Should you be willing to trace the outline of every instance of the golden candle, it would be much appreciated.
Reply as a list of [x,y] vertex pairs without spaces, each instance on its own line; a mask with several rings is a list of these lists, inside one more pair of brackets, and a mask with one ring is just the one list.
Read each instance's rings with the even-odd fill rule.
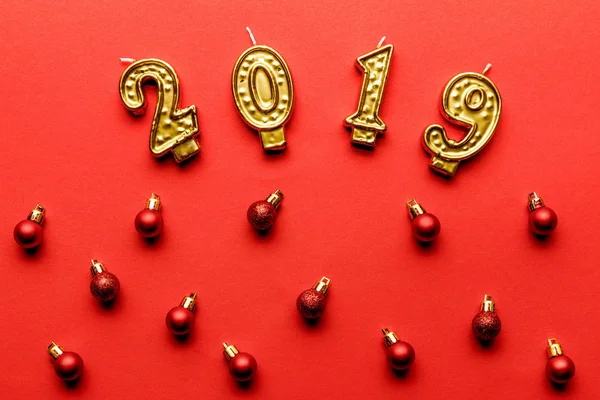
[[380,47],[385,37],[383,37],[376,49],[359,57],[356,62],[357,68],[363,72],[363,81],[357,111],[345,119],[345,125],[352,128],[352,144],[371,148],[375,146],[375,140],[377,135],[382,133],[386,130],[386,126],[379,116],[379,111],[381,104],[386,81],[388,76],[393,48],[392,44]]
[[461,141],[455,141],[447,137],[445,129],[439,125],[431,125],[424,131],[424,148],[431,154],[430,167],[436,172],[450,176],[454,175],[460,162],[475,155],[482,150],[492,137],[498,123],[501,111],[501,99],[499,91],[493,83],[485,74],[492,65],[488,64],[482,74],[471,72],[458,74],[447,83],[442,95],[440,111],[445,118],[452,123],[469,128],[468,134]]
[[156,157],[160,157],[170,151],[173,153],[176,162],[180,162],[198,153],[200,149],[197,137],[199,133],[196,108],[193,104],[185,109],[178,109],[179,97],[179,80],[173,68],[166,62],[156,59],[144,59],[132,63],[122,74],[119,85],[121,99],[128,110],[135,116],[143,115],[147,106],[142,89],[142,85],[149,80],[156,82],[158,93],[156,107],[150,133],[150,151]]
[[238,111],[245,122],[259,133],[263,149],[268,152],[286,149],[286,141],[284,127],[292,112],[294,98],[292,78],[289,69],[282,56],[272,48],[264,45],[257,45],[251,32],[247,29],[253,42],[253,46],[246,50],[239,58],[234,67],[232,75],[232,89],[234,101]]

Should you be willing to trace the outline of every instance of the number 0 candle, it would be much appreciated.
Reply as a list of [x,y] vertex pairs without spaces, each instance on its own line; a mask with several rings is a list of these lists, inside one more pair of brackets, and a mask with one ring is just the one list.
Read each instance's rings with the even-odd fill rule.
[[257,45],[251,31],[247,28],[254,45],[248,49],[240,56],[235,65],[232,76],[232,89],[235,102],[238,111],[247,124],[259,132],[263,149],[268,152],[282,150],[286,148],[284,125],[288,120],[292,112],[294,98],[292,78],[289,70],[282,56],[270,47],[263,45]]
[[488,64],[482,74],[471,72],[458,74],[447,83],[442,95],[440,112],[446,119],[455,124],[469,128],[469,132],[462,140],[458,141],[448,138],[445,129],[439,125],[431,125],[424,131],[424,148],[431,154],[430,167],[435,171],[444,175],[453,176],[460,162],[475,155],[482,150],[492,137],[498,123],[501,111],[501,98],[498,90],[493,83],[485,74],[492,64]]
[[198,153],[200,149],[197,137],[199,133],[196,108],[192,105],[183,109],[178,109],[179,97],[179,80],[173,68],[166,62],[156,59],[144,59],[132,63],[122,74],[119,85],[121,98],[125,106],[133,115],[138,116],[144,113],[147,105],[142,90],[142,85],[150,79],[156,82],[158,92],[156,108],[150,134],[150,151],[156,157],[160,157],[170,151],[173,153],[176,162],[180,162]]
[[379,111],[388,74],[393,50],[393,45],[380,46],[386,38],[383,37],[375,50],[361,56],[357,60],[356,67],[363,71],[363,81],[357,111],[345,120],[345,124],[352,128],[352,144],[371,148],[375,146],[376,135],[382,133],[386,130],[386,126],[379,116]]

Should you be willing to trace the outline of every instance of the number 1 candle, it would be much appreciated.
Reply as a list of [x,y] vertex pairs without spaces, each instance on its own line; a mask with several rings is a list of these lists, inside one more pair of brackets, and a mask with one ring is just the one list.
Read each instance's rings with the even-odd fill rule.
[[232,89],[235,102],[238,111],[247,124],[259,132],[263,149],[268,152],[282,150],[286,148],[284,125],[288,120],[292,112],[294,98],[292,78],[289,70],[282,56],[272,48],[264,45],[257,45],[255,40],[249,28],[246,27],[254,44],[240,56],[235,65],[232,76]]
[[356,66],[363,71],[363,82],[358,105],[357,111],[345,120],[345,125],[352,128],[352,143],[356,145],[372,148],[375,146],[376,135],[382,133],[386,130],[386,126],[379,116],[379,111],[389,70],[393,48],[392,44],[380,47],[386,37],[383,37],[375,50],[361,56],[357,60]]
[[493,83],[485,74],[492,64],[488,64],[482,74],[471,72],[462,73],[457,75],[449,81],[444,90],[442,95],[440,111],[445,118],[455,124],[469,128],[469,132],[462,140],[458,141],[448,138],[445,129],[437,124],[431,125],[424,131],[424,147],[431,155],[430,166],[434,171],[447,176],[453,176],[460,162],[475,155],[482,150],[492,137],[498,123],[501,111],[501,99],[499,91]]

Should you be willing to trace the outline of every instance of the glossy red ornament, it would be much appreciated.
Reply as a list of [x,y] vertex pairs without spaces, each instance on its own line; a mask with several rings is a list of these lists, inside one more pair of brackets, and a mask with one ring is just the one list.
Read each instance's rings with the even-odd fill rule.
[[382,331],[384,335],[384,341],[386,348],[386,353],[388,362],[392,368],[399,371],[408,370],[413,363],[415,358],[415,352],[412,346],[408,343],[404,341],[401,341],[394,331],[390,331],[384,328]]
[[551,381],[558,384],[565,384],[575,375],[575,366],[573,361],[568,357],[563,354],[561,347],[556,338],[548,339],[548,345],[547,352],[549,359],[546,365],[546,376]]
[[326,277],[323,277],[315,283],[313,287],[302,292],[298,297],[296,303],[298,310],[303,317],[307,319],[315,319],[320,317],[325,309],[327,300],[326,296],[330,283],[330,279]]
[[535,192],[529,193],[529,203],[528,203],[530,212],[529,217],[529,226],[531,231],[538,236],[546,236],[556,229],[558,222],[557,214],[550,208],[544,205],[543,201]]
[[96,260],[91,260],[92,266],[91,268],[92,278],[90,285],[90,289],[93,296],[99,301],[108,302],[115,299],[120,290],[120,283],[117,277],[113,274],[107,271],[106,267],[100,262]]
[[277,214],[277,210],[284,196],[280,190],[277,190],[269,196],[266,200],[262,200],[252,203],[248,209],[247,214],[248,221],[249,221],[253,228],[259,231],[265,231],[271,228],[275,221]]
[[472,321],[472,328],[473,332],[478,339],[482,341],[490,341],[500,333],[501,329],[501,321],[495,311],[495,304],[492,299],[492,296],[486,294],[482,303],[480,312],[475,315]]
[[422,207],[415,199],[411,199],[407,204],[409,215],[412,220],[412,227],[413,235],[417,241],[424,243],[433,242],[440,232],[441,226],[438,218],[434,215],[425,211]]
[[184,335],[189,333],[193,329],[194,319],[194,311],[196,307],[196,300],[197,294],[193,293],[188,296],[184,297],[180,305],[173,308],[167,313],[166,320],[166,324],[170,332],[175,335]]
[[83,359],[76,353],[67,351],[66,353],[62,347],[54,342],[52,342],[48,347],[49,354],[50,354],[54,361],[54,368],[57,375],[64,381],[73,381],[79,378],[83,371]]
[[14,227],[13,236],[17,244],[23,248],[33,248],[39,245],[43,239],[43,232],[42,225],[45,215],[45,208],[38,204],[31,212],[26,220],[20,222]]
[[224,351],[224,355],[229,364],[229,371],[231,376],[238,382],[246,382],[252,380],[257,370],[257,363],[254,357],[247,353],[237,351],[239,350],[233,345],[228,345],[227,343],[223,343]]
[[158,236],[161,232],[163,228],[163,218],[160,212],[161,203],[159,195],[152,193],[151,197],[147,201],[146,208],[139,212],[136,216],[134,224],[137,231],[143,238],[152,238]]

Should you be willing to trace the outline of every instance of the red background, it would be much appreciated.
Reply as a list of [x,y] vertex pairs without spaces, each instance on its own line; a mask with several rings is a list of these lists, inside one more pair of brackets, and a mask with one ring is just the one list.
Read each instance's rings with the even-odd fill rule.
[[[598,6],[595,1],[378,1],[126,1],[110,2],[67,0],[61,2],[4,0],[0,5],[2,142],[0,156],[2,278],[0,282],[2,349],[0,384],[4,398],[131,398],[381,399],[405,396],[422,399],[491,399],[598,398],[598,283],[598,188],[594,179],[600,159],[600,138],[597,134],[599,62]],[[456,138],[462,135],[438,115],[439,94],[448,80],[463,71],[481,71],[488,62],[494,63],[488,75],[500,90],[504,107],[498,130],[486,149],[461,167],[450,181],[431,173],[420,142],[425,126],[442,122]],[[181,167],[170,156],[155,161],[147,148],[155,97],[152,87],[146,91],[151,101],[145,117],[136,120],[123,109],[117,85],[124,68],[118,57],[162,58],[175,67],[182,85],[181,106],[198,106],[202,154]],[[231,94],[231,71],[239,55],[251,45],[244,26],[250,25],[258,41],[279,50],[291,69],[296,94],[294,114],[287,127],[288,149],[281,155],[265,156],[257,136],[238,116]],[[354,59],[373,49],[383,34],[395,48],[381,114],[389,129],[372,152],[353,148],[342,120],[355,111],[362,78]],[[305,325],[294,308],[297,294],[325,274],[332,279],[328,309],[317,326]],[[404,202],[413,196],[442,220],[442,234],[432,248],[422,248],[413,241]],[[546,338],[556,336],[577,366],[577,374],[566,390],[555,390],[544,377]],[[122,292],[113,309],[104,309],[89,294],[89,258],[101,259],[121,280]],[[12,241],[12,229],[38,202],[47,208],[44,243],[34,256],[24,252]],[[483,348],[474,339],[469,327],[485,292],[493,295],[504,327],[492,348]],[[535,189],[559,215],[559,229],[545,243],[534,239],[527,229],[527,193]],[[69,388],[56,378],[45,347],[53,340],[82,355],[87,371],[77,386]],[[195,332],[182,344],[168,334],[163,320],[167,311],[193,290],[199,293]],[[274,229],[264,237],[253,232],[245,218],[247,205],[279,188],[286,194]],[[386,366],[381,327],[393,329],[416,348],[417,360],[407,377],[397,377]],[[166,231],[151,246],[137,236],[132,221],[153,190],[162,196]],[[239,388],[229,377],[220,342],[228,341],[258,358],[259,374],[250,388]]]

